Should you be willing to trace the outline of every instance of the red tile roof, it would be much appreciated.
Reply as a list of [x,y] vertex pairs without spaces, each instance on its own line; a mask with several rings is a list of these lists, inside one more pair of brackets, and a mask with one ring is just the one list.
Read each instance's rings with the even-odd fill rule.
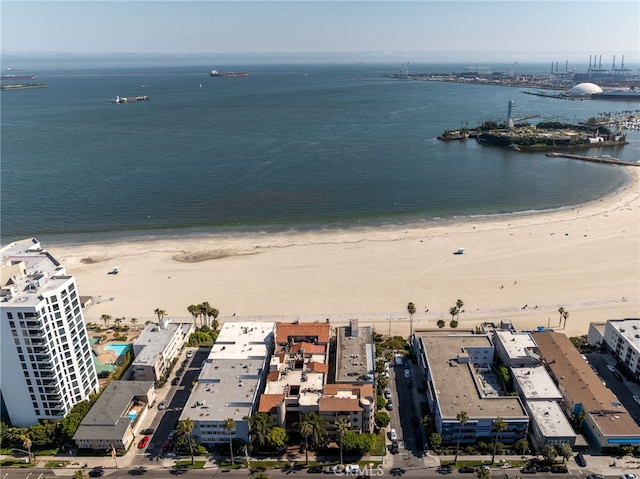
[[262,394],[260,398],[260,404],[259,402],[258,412],[267,413],[271,413],[278,403],[283,402],[285,398],[284,394]]
[[267,376],[267,381],[278,381],[279,379],[279,372],[277,371],[273,371],[275,372],[270,372]]
[[374,397],[373,390],[373,386],[370,384],[364,384],[360,385],[352,384],[326,384],[323,389],[323,394],[328,396],[332,396],[337,395],[339,391],[348,391],[359,398],[364,397]]
[[305,354],[325,354],[326,346],[322,344],[314,344],[305,342],[301,342],[293,345],[290,351],[292,353],[296,353],[303,349]]
[[327,364],[314,361],[312,361],[308,363],[308,365],[309,369],[314,372],[328,373],[328,366]]
[[290,337],[296,338],[309,337],[307,338],[316,337],[319,344],[326,344],[329,342],[330,334],[330,324],[326,323],[277,323],[276,342],[280,344],[282,343],[286,343]]
[[362,409],[358,399],[351,398],[347,398],[329,397],[324,396],[319,399],[319,412],[345,412],[358,411]]

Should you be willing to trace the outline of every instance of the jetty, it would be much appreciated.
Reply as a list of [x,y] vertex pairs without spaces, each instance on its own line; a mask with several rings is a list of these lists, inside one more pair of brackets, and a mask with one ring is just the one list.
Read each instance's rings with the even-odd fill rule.
[[570,154],[564,153],[552,152],[548,152],[545,156],[552,157],[557,157],[566,158],[599,163],[611,164],[623,166],[640,166],[640,162],[634,162],[622,160],[608,156],[591,156]]

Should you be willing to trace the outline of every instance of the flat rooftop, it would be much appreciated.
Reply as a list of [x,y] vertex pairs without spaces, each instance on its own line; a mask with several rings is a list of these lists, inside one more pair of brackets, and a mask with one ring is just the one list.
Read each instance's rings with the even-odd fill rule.
[[553,380],[547,371],[543,366],[537,366],[535,367],[528,367],[512,368],[511,371],[513,378],[517,383],[524,396],[525,400],[533,400],[537,399],[544,400],[562,400],[562,394],[556,386]]
[[516,363],[518,359],[523,358],[530,361],[532,358],[537,359],[540,357],[536,354],[537,346],[535,342],[529,333],[511,331],[498,329],[494,331],[494,335],[501,344],[510,360]]
[[30,238],[11,243],[0,249],[0,301],[6,306],[36,307],[42,300],[41,294],[46,292],[55,290],[65,283],[69,278],[64,267],[52,256],[42,248],[37,239]]
[[[148,324],[140,334],[133,344],[135,350],[140,347],[143,347],[137,354],[133,364],[150,366],[154,365],[178,330],[183,327],[183,323],[175,323],[167,322],[164,327],[158,324],[152,323]],[[185,326],[190,327],[190,323]]]
[[503,396],[481,397],[478,387],[477,379],[472,363],[458,362],[457,355],[465,356],[464,352],[465,348],[493,348],[487,336],[478,334],[458,335],[445,335],[435,334],[421,336],[427,356],[427,361],[443,419],[450,420],[456,420],[456,416],[461,410],[465,410],[471,418],[494,418],[499,416],[505,419],[526,417],[527,415],[521,402],[517,397],[509,396]]
[[548,438],[553,437],[575,437],[576,435],[558,403],[552,400],[546,401],[539,401],[528,401],[527,404],[531,417],[535,419],[537,425],[544,436]]
[[618,334],[624,338],[632,348],[636,350],[636,352],[640,352],[640,319],[626,319],[624,320],[609,320],[607,323],[618,332]]
[[208,363],[218,358],[223,359],[265,358],[270,354],[275,330],[275,322],[264,322],[247,321],[243,322],[225,322],[222,327],[218,337],[207,358]]
[[375,353],[373,342],[373,329],[369,326],[362,326],[357,328],[357,333],[352,335],[350,326],[336,328],[336,335],[337,339],[336,348],[336,382],[373,382],[374,379],[375,367],[374,363]]
[[260,359],[217,359],[205,364],[184,408],[180,416],[180,420],[189,418],[195,421],[223,421],[229,417],[239,421],[245,416],[252,414],[259,389],[262,369],[264,365],[264,361]]

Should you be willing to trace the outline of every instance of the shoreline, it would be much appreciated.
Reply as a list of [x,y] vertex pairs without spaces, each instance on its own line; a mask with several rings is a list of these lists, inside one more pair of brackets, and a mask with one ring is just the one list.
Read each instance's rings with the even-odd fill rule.
[[[380,332],[386,333],[388,317],[406,317],[406,303],[413,301],[418,311],[414,319],[417,327],[434,327],[437,319],[449,320],[448,308],[460,297],[468,306],[460,318],[460,328],[474,327],[481,321],[513,320],[517,329],[552,326],[560,305],[572,313],[566,330],[586,335],[588,322],[639,316],[640,175],[634,167],[625,167],[629,180],[610,195],[588,203],[551,210],[480,217],[456,218],[441,224],[432,223],[300,232],[245,233],[61,245],[42,244],[75,276],[81,294],[99,297],[102,301],[84,310],[86,321],[99,322],[101,314],[154,321],[154,308],[164,309],[175,320],[191,321],[187,306],[207,301],[220,310],[220,320],[276,316],[281,320],[331,318],[334,323],[357,317],[364,323],[382,323]],[[408,334],[408,321],[389,324],[390,330]],[[119,275],[106,275],[115,265],[121,267]],[[455,256],[451,253],[465,246],[465,255]]]

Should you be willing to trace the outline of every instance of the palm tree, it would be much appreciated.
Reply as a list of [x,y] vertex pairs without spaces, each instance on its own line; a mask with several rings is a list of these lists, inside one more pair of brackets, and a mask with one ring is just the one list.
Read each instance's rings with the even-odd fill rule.
[[342,439],[345,432],[349,429],[350,425],[349,420],[343,417],[339,417],[335,422],[335,424],[339,441],[340,451],[340,464],[344,464],[343,457],[343,446]]
[[559,326],[558,324],[559,328],[561,325],[565,310],[564,307],[560,307],[558,310],[560,316]]
[[507,425],[503,418],[497,417],[493,422],[493,429],[492,427],[493,432],[496,432],[494,443],[492,459],[491,463],[494,464],[495,460],[496,451],[499,434],[507,429]]
[[457,318],[459,321],[459,315],[461,311],[462,313],[462,309],[464,305],[464,302],[460,299],[459,298],[456,302],[457,314]]
[[114,321],[115,324],[117,329],[119,330],[120,329],[120,325],[122,321],[122,318],[115,318]]
[[26,432],[20,435],[20,439],[22,440],[23,447],[27,450],[29,463],[31,463],[32,456],[31,451],[32,441],[28,434]]
[[309,447],[308,443],[308,439],[313,433],[313,425],[308,422],[303,422],[299,425],[300,433],[304,437],[305,441],[305,448],[306,464],[308,465],[309,461],[308,460],[308,451]]
[[191,459],[192,465],[194,465],[194,459],[192,443],[191,439],[191,435],[195,426],[193,421],[187,417],[186,419],[179,422],[176,431],[177,434],[185,436],[188,443]]
[[[213,318],[213,321],[210,321],[210,326],[211,324],[212,329],[217,330],[218,328],[218,323],[217,318],[219,315],[219,310],[215,308],[211,307],[209,307],[207,311],[207,315],[209,319]],[[215,322],[215,327],[214,325]]]
[[223,425],[224,430],[229,434],[229,444],[231,460],[232,465],[234,465],[234,460],[232,442],[233,437],[232,439],[231,433],[235,431],[236,427],[236,424],[233,418],[228,418],[224,420]]
[[204,302],[199,305],[201,317],[201,326],[203,324],[208,326],[207,317],[208,319],[208,312],[211,308],[210,304],[208,302]]
[[562,314],[562,315],[564,319],[564,324],[563,329],[567,328],[566,327],[566,323],[567,319],[569,316],[569,311],[565,310],[564,310]]
[[131,318],[130,322],[132,323],[133,327],[137,329],[137,326],[136,326],[138,322],[138,319],[136,317],[132,317],[134,318]]
[[454,306],[449,309],[449,313],[452,317],[452,321],[454,321],[457,314],[459,314],[459,311],[457,307],[455,306]]
[[265,471],[256,471],[251,475],[251,479],[271,479],[271,476]]
[[158,308],[154,309],[154,312],[157,316],[159,321],[163,319],[166,314],[166,311],[162,309]]
[[199,307],[196,305],[191,305],[187,307],[188,312],[192,315],[194,323],[194,328],[197,327],[196,320],[199,314]]
[[105,326],[108,330],[109,326],[109,322],[111,319],[112,318],[111,315],[106,314],[102,314],[101,317],[102,320],[105,324]]
[[467,423],[469,418],[467,412],[463,410],[456,415],[456,419],[457,419],[459,423],[457,443],[456,448],[456,452],[454,462],[454,466],[457,461],[459,450],[460,438],[461,440],[462,427]]
[[414,335],[413,334],[413,315],[415,314],[416,310],[415,306],[413,302],[409,302],[407,306],[407,311],[410,317],[410,336]]
[[[324,426],[326,422],[323,418],[313,411],[308,412],[310,413],[301,413],[301,421],[296,425],[299,427],[300,433],[304,436],[305,440],[306,451],[308,451],[308,441],[309,437],[312,437],[312,444],[319,445],[323,437],[327,435],[327,432]],[[306,461],[308,465],[308,452],[306,454]]]
[[265,413],[258,412],[256,415],[243,418],[248,421],[250,428],[250,433],[259,446],[264,446],[268,440],[269,433],[273,425],[273,421],[272,417]]

